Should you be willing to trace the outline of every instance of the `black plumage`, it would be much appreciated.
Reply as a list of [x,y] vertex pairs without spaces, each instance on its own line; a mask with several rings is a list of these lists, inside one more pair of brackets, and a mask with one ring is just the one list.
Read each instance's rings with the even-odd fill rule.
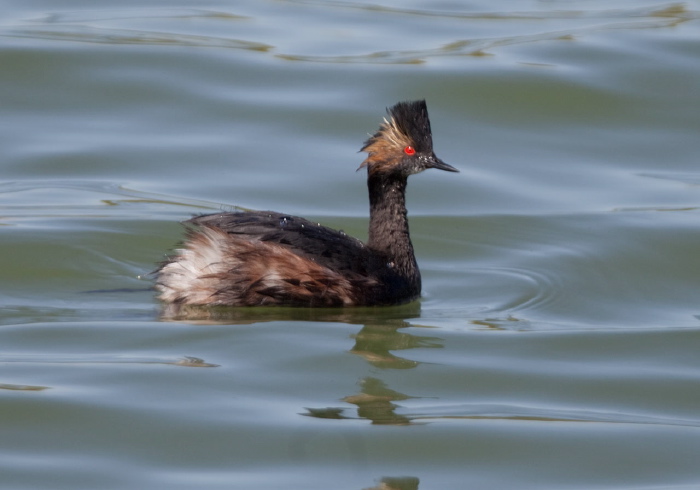
[[370,204],[369,238],[366,244],[345,234],[298,217],[267,211],[210,214],[196,217],[185,223],[189,229],[184,245],[158,269],[156,286],[163,302],[190,305],[222,305],[241,306],[266,305],[323,306],[384,305],[404,303],[417,298],[421,290],[421,279],[409,233],[405,197],[408,176],[430,168],[458,171],[437,158],[433,151],[431,130],[425,101],[400,102],[388,110],[389,117],[363,147],[368,156],[360,167],[367,167]]
[[298,217],[270,211],[245,211],[247,212],[226,213],[197,216],[187,221],[186,225],[214,227],[234,236],[250,241],[257,241],[282,245],[292,252],[333,270],[361,270],[371,252],[365,246],[363,242],[344,233]]

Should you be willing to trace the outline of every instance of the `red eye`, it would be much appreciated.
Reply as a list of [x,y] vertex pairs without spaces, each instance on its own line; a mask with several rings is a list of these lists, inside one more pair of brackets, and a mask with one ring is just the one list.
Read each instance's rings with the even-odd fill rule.
[[404,153],[408,155],[413,155],[416,153],[415,149],[411,146],[406,146],[404,149]]

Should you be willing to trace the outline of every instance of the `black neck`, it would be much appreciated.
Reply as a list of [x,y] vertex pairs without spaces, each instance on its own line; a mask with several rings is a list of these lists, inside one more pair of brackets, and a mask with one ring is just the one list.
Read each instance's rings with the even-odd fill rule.
[[369,174],[368,179],[368,185],[370,204],[370,217],[368,246],[386,257],[388,262],[394,262],[391,266],[397,272],[412,282],[417,281],[419,288],[420,278],[412,244],[410,239],[405,196],[407,181],[406,176],[399,176],[379,174]]

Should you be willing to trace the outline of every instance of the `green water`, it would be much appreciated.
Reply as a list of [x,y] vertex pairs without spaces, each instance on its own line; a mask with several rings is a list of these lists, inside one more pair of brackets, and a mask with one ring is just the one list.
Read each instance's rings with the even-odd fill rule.
[[[0,489],[256,488],[343,489],[566,489],[694,488],[700,485],[700,360],[700,255],[700,144],[700,2],[642,3],[629,1],[457,2],[221,1],[195,5],[170,1],[123,2],[7,1],[0,29],[0,463]],[[365,238],[368,206],[359,148],[395,101],[427,98],[437,155],[461,173],[429,172],[410,178],[408,201],[411,230],[424,282],[422,301],[404,307],[332,310],[280,309],[213,310],[195,320],[168,321],[154,297],[148,274],[183,235],[179,222],[194,214],[242,206],[301,215]]]

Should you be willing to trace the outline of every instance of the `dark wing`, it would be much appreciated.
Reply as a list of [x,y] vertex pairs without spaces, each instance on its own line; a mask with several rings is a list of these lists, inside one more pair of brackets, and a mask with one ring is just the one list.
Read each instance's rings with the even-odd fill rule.
[[372,255],[361,241],[349,236],[344,233],[298,217],[267,211],[250,211],[248,212],[224,213],[198,216],[187,221],[187,224],[217,228],[229,234],[251,241],[258,241],[278,244],[303,257],[336,271],[350,271],[362,274],[366,272]]

